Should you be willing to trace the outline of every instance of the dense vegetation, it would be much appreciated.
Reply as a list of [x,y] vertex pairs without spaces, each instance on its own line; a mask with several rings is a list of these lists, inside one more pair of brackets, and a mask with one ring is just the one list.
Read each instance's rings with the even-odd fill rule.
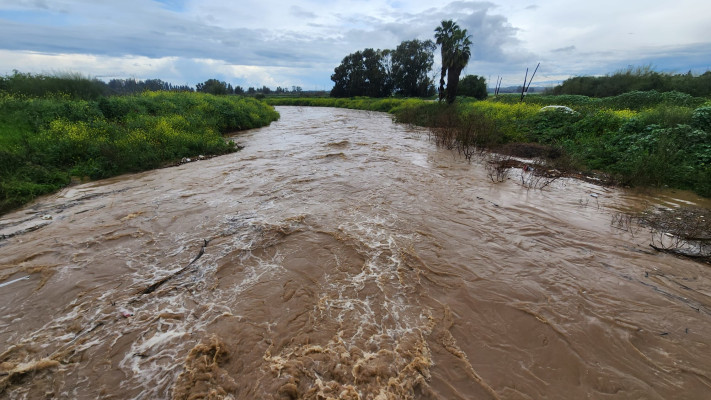
[[51,75],[35,75],[28,73],[21,73],[16,71],[11,75],[0,77],[0,92],[25,96],[40,97],[50,95],[62,94],[72,99],[80,99],[89,100],[96,99],[109,93],[108,86],[102,81],[95,79],[86,78],[79,74],[71,73]]
[[711,96],[711,70],[701,75],[696,76],[689,72],[685,74],[665,74],[654,71],[649,67],[632,68],[609,75],[596,77],[589,76],[575,77],[566,80],[561,84],[550,90],[550,94],[559,95],[581,95],[593,97],[603,97],[614,96],[633,91],[647,91],[654,90],[660,92],[676,91],[698,97]]
[[389,96],[392,92],[391,78],[386,68],[385,55],[384,51],[368,48],[361,51],[357,51],[346,56],[342,61],[340,65],[335,68],[334,73],[331,78],[334,82],[334,86],[331,92],[331,97],[346,97],[357,96],[380,97]]
[[77,73],[62,73],[50,75],[15,72],[11,75],[0,77],[0,92],[37,97],[60,94],[74,99],[93,100],[103,96],[133,94],[149,91],[195,91],[192,87],[185,85],[174,85],[159,79],[138,80],[132,79],[112,79],[107,83],[97,79],[89,78]]
[[403,41],[394,51],[390,52],[391,72],[393,90],[396,95],[407,97],[427,97],[433,94],[432,82],[428,74],[433,65],[433,52],[437,46],[431,41],[409,40],[411,41]]
[[[95,179],[158,167],[185,157],[222,154],[236,150],[233,142],[224,140],[222,133],[267,125],[279,117],[273,108],[255,99],[232,96],[215,96],[201,93],[181,92],[146,92],[134,95],[83,100],[75,93],[37,97],[18,94],[14,92],[0,92],[0,214],[23,204],[40,195],[52,192],[68,184],[72,177]],[[35,81],[36,86],[42,86],[43,81]],[[78,82],[81,88],[87,82]]]
[[[329,106],[391,112],[398,121],[452,131],[456,140],[467,141],[467,145],[497,150],[509,143],[537,143],[551,149],[549,154],[566,163],[568,168],[604,171],[621,184],[630,185],[665,186],[693,190],[704,196],[711,196],[711,102],[680,92],[632,92],[617,96],[599,99],[582,96],[529,96],[523,104],[517,95],[501,96],[485,101],[461,100],[454,105],[414,99],[372,99],[364,98],[342,99],[268,99],[274,105]],[[543,106],[562,105],[572,108],[573,112],[554,108],[548,111],[541,111]]]
[[459,96],[463,96],[472,97],[479,100],[485,100],[488,96],[486,78],[475,75],[468,75],[463,78],[459,81],[457,93]]

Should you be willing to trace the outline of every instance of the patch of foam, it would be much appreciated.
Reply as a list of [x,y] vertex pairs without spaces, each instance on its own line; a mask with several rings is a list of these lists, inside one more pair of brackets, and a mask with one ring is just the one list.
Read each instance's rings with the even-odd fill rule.
[[[431,318],[418,306],[413,304],[401,293],[412,283],[400,279],[401,267],[405,262],[401,257],[403,246],[412,240],[412,235],[398,233],[395,227],[396,216],[364,215],[354,209],[334,235],[339,240],[353,244],[365,261],[360,271],[353,275],[336,268],[325,277],[318,303],[314,305],[314,326],[327,325],[334,321],[342,327],[328,343],[288,346],[273,355],[270,349],[264,356],[278,376],[288,367],[290,374],[304,374],[303,378],[313,385],[308,395],[334,396],[351,391],[357,397],[412,398],[414,386],[427,381],[432,363],[429,348],[424,337],[432,332]],[[327,381],[318,373],[318,368],[331,368],[319,364],[306,371],[298,371],[299,360],[314,351],[330,355],[327,363],[336,363],[332,368],[339,369],[338,365],[349,365],[352,370],[351,374]],[[337,268],[340,261],[336,256],[335,263]]]

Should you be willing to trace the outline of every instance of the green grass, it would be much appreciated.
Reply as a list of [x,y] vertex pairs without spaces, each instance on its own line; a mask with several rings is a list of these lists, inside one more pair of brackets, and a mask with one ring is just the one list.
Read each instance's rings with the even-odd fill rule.
[[236,150],[234,143],[223,138],[224,133],[267,125],[280,117],[273,108],[255,99],[184,92],[146,92],[142,94],[123,97],[103,97],[96,100],[76,100],[64,95],[36,98],[0,92],[0,214],[21,205],[41,195],[53,192],[68,184],[72,177],[98,179],[128,172],[135,172],[158,167],[185,157],[224,154]]

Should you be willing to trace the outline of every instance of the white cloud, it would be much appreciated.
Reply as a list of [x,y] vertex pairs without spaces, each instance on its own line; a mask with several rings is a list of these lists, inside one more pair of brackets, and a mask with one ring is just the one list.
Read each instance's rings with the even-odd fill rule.
[[211,59],[191,59],[172,57],[151,58],[140,56],[129,56],[119,57],[83,54],[50,54],[37,52],[0,50],[0,71],[11,72],[18,65],[23,65],[19,72],[50,74],[68,72],[81,72],[103,80],[130,78],[143,80],[157,78],[176,84],[187,84],[193,86],[210,78],[216,78],[244,88],[267,86],[272,88],[281,87],[301,86],[308,90],[327,90],[331,88],[310,81],[312,74],[316,71],[321,74],[330,76],[332,68],[330,64],[309,66],[308,68],[272,67],[230,64],[223,60]]
[[[138,56],[113,57],[100,55],[82,54],[45,53],[26,51],[0,50],[0,70],[9,71],[16,69],[22,72],[43,73],[50,74],[60,72],[68,72],[72,71],[86,73],[92,77],[103,78],[126,78],[147,79],[159,76],[168,76],[176,79],[180,77],[174,70],[174,65],[179,59],[175,57],[153,58]],[[23,68],[16,68],[19,64]],[[186,82],[174,82],[182,84]]]

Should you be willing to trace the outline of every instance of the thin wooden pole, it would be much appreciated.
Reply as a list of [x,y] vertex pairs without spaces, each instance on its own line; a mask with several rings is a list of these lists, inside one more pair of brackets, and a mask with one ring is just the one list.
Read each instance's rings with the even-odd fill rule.
[[540,61],[534,71],[526,89],[526,91],[527,93],[529,89],[533,79],[540,65]]

